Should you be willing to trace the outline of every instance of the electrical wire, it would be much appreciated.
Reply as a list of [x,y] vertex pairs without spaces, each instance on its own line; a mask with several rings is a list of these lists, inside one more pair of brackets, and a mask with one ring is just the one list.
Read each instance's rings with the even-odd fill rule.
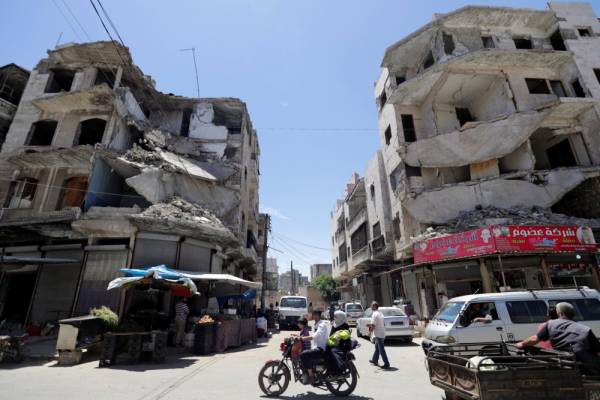
[[89,41],[91,41],[91,37],[90,36],[72,10],[68,4],[65,0],[61,0],[61,1],[69,13],[73,18],[76,22],[82,31]]
[[97,1],[100,6],[102,10],[113,30],[116,34],[120,41],[123,46],[125,46],[124,42],[120,34],[115,25],[112,21],[110,17],[104,7],[100,0],[97,0]]
[[321,247],[304,243],[295,239],[293,239],[282,234],[278,232],[277,231],[277,235],[290,241],[294,242],[298,244],[306,247],[324,251],[331,252],[331,249]]
[[279,246],[283,247],[284,252],[293,259],[298,259],[309,265],[313,264],[314,263],[309,260],[308,260],[294,252],[286,245],[282,242],[276,238],[273,238],[278,245]]
[[58,5],[56,2],[56,0],[52,0],[53,3],[56,8],[70,27],[73,32],[77,38],[81,41],[83,41],[82,37],[79,34],[73,25],[62,10]]
[[278,237],[274,237],[272,236],[278,243],[280,245],[290,253],[294,256],[309,264],[317,264],[318,262],[316,258],[315,257],[314,259],[312,255],[307,255],[299,251]]

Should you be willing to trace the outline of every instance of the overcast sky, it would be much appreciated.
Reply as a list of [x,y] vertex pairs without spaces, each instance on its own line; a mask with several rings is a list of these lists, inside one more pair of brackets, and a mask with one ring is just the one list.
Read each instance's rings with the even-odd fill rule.
[[[196,87],[192,57],[183,48],[196,47],[201,97],[237,97],[246,102],[260,139],[260,207],[273,215],[273,239],[269,245],[285,253],[271,252],[279,261],[280,269],[289,269],[290,259],[305,275],[311,262],[330,262],[330,252],[319,249],[331,247],[329,216],[353,171],[362,172],[379,145],[373,86],[385,48],[431,20],[433,14],[447,12],[468,4],[545,8],[546,1],[479,1],[475,2],[419,0],[188,0],[184,1],[124,0],[101,0],[138,66],[155,79],[159,90],[187,96],[196,96]],[[31,69],[60,38],[60,43],[108,39],[88,0],[3,0],[0,15],[0,35],[4,38],[0,51],[0,66],[12,62]],[[600,0],[591,1],[598,15],[600,11]]]

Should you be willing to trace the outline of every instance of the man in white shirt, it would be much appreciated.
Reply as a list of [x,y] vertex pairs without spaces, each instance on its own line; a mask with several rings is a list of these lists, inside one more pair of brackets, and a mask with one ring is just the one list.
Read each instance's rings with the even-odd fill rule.
[[384,316],[378,309],[379,307],[378,303],[374,301],[370,307],[373,311],[370,324],[368,326],[372,336],[372,340],[375,346],[375,350],[373,355],[369,362],[374,365],[378,365],[378,361],[380,354],[384,363],[381,369],[389,369],[390,365],[387,356],[384,345],[386,334]]
[[312,346],[311,350],[305,350],[300,355],[303,366],[308,374],[304,383],[314,383],[314,368],[317,363],[325,360],[325,353],[327,345],[327,341],[329,336],[329,324],[325,321],[321,319],[321,311],[317,310],[313,310],[312,314],[312,318],[315,322],[313,329],[313,333],[309,336],[300,337],[302,341],[312,341]]

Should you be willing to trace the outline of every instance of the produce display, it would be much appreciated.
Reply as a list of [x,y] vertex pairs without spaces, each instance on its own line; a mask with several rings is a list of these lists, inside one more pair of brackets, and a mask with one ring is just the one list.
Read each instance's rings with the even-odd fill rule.
[[198,320],[197,324],[201,324],[214,323],[214,319],[212,318],[208,315],[204,315],[200,320]]

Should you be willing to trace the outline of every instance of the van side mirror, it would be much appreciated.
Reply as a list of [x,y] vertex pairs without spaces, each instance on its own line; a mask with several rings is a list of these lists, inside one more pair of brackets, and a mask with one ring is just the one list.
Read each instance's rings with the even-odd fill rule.
[[461,311],[459,315],[459,323],[461,327],[465,327],[468,326],[470,321],[468,319],[467,315],[465,311]]

